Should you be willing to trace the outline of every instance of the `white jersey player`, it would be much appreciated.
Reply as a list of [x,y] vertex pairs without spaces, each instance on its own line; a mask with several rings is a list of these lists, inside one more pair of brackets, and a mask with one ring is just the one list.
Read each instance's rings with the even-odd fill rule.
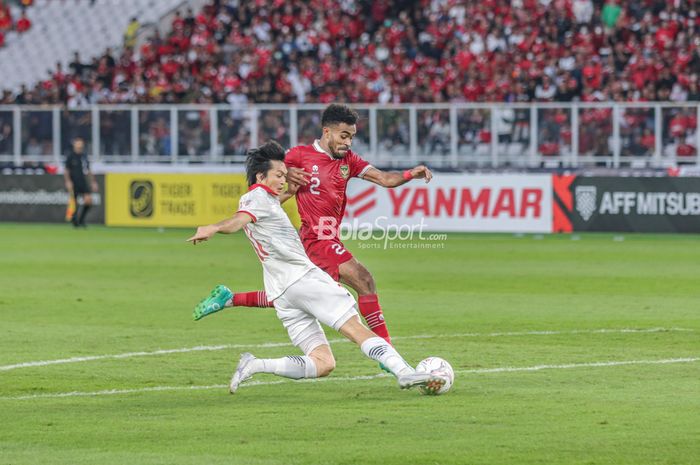
[[293,344],[301,349],[303,356],[293,355],[275,359],[259,359],[248,353],[242,354],[230,384],[230,392],[235,393],[241,383],[257,373],[269,373],[293,379],[326,377],[336,366],[328,341],[318,321],[333,328],[358,345],[366,356],[382,364],[395,375],[401,388],[420,386],[437,391],[446,381],[443,377],[430,373],[417,373],[390,344],[376,335],[361,323],[356,308],[356,302],[350,293],[308,259],[297,233],[280,204],[280,196],[285,197],[294,193],[284,191],[287,172],[284,161],[284,149],[274,141],[264,145],[248,152],[246,170],[250,189],[240,200],[239,209],[233,217],[212,225],[198,227],[195,235],[187,240],[195,244],[207,240],[217,233],[230,234],[243,228],[263,266],[265,291],[274,304],[278,316],[286,329]]

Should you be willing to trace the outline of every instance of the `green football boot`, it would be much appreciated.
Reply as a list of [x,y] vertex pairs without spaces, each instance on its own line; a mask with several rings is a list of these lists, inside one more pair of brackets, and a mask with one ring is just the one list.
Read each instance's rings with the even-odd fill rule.
[[217,285],[211,292],[209,296],[201,300],[195,307],[193,313],[193,317],[195,321],[199,320],[208,315],[224,309],[227,301],[233,297],[233,294],[230,289],[223,285]]

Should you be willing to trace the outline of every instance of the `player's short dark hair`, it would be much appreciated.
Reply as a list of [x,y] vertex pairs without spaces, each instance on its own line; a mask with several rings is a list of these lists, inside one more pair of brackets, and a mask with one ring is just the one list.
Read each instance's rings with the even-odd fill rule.
[[248,150],[246,161],[246,175],[249,187],[257,182],[256,176],[259,172],[265,175],[270,168],[272,160],[284,161],[285,152],[282,146],[274,140],[272,140],[258,147]]
[[338,104],[330,104],[324,111],[321,118],[321,124],[323,128],[341,123],[345,123],[349,125],[355,125],[360,117],[357,112],[346,105]]

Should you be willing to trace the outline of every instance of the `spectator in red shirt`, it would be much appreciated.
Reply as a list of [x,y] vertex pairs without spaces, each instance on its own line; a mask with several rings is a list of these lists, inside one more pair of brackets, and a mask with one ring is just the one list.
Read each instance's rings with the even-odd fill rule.
[[8,6],[0,3],[0,32],[7,31],[11,29],[13,23],[11,13]]
[[30,29],[32,24],[30,20],[26,17],[26,12],[23,11],[20,18],[17,22],[16,27],[17,32],[22,33],[23,33]]

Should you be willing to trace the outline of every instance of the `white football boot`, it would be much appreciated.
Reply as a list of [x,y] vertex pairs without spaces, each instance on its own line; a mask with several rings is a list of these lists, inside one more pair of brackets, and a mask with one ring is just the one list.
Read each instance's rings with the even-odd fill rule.
[[439,375],[428,372],[414,372],[398,376],[398,382],[401,389],[407,389],[415,387],[422,387],[427,391],[436,392],[444,386],[447,381],[447,379]]
[[231,379],[229,389],[230,393],[233,394],[237,391],[241,383],[252,377],[252,373],[250,371],[250,363],[257,358],[250,353],[243,353],[240,359],[236,369]]

